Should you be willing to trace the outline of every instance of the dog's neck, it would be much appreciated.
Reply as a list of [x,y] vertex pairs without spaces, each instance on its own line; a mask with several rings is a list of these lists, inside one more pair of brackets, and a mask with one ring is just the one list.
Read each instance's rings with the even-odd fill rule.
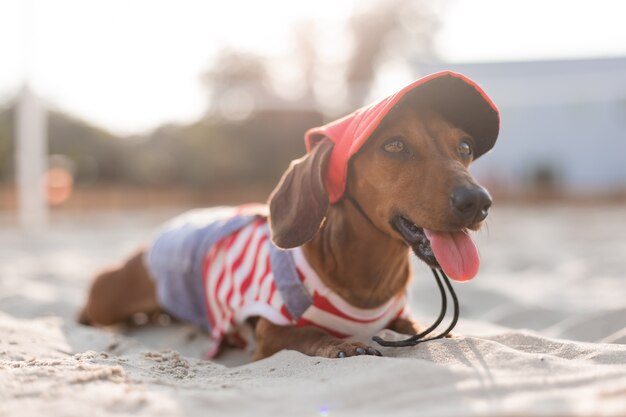
[[325,223],[312,240],[302,246],[304,255],[325,285],[342,297],[353,306],[361,308],[374,308],[384,304],[406,287],[410,278],[409,249],[401,240],[394,238],[379,230],[352,204],[345,199],[330,206]]

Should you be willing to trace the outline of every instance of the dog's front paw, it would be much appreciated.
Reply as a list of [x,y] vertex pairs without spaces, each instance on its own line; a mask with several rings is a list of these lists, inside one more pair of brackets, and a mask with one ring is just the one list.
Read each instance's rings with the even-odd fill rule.
[[366,344],[359,342],[348,342],[340,340],[336,340],[324,345],[317,349],[316,356],[319,356],[329,358],[343,358],[353,356],[369,355],[372,356],[383,356],[378,350],[371,347]]

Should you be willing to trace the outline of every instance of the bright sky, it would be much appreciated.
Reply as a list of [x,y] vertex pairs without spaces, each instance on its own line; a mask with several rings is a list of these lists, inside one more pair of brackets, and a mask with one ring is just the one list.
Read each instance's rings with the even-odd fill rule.
[[[350,14],[356,0],[318,0],[312,3],[283,0],[231,0],[218,2],[201,0],[0,0],[0,104],[10,99],[26,77],[44,99],[63,110],[120,133],[142,132],[165,122],[182,122],[194,120],[202,114],[206,106],[205,95],[198,76],[208,67],[215,52],[227,44],[277,56],[290,54],[293,23],[305,18],[319,20],[330,53],[338,53],[347,41],[334,38],[333,28]],[[573,0],[450,0],[443,10],[443,26],[436,43],[441,58],[454,62],[568,58],[573,57],[626,55],[626,2],[618,0],[577,1]]]

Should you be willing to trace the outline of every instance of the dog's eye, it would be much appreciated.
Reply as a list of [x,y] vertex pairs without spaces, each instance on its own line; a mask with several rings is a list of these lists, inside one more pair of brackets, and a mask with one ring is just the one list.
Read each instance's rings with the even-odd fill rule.
[[408,149],[405,143],[402,139],[396,138],[393,139],[385,143],[383,146],[384,151],[388,152],[389,153],[397,153],[406,152]]
[[473,153],[471,144],[470,144],[468,140],[463,140],[459,143],[458,150],[458,151],[462,158],[467,159],[471,158]]

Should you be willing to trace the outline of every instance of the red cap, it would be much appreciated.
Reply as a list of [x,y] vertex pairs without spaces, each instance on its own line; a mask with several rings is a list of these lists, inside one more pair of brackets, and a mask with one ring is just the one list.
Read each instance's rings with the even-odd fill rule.
[[466,131],[472,136],[476,144],[474,151],[475,159],[493,148],[498,135],[500,121],[498,108],[477,84],[463,75],[449,71],[444,71],[429,75],[413,82],[389,97],[359,109],[349,115],[320,127],[309,129],[305,135],[305,141],[308,152],[325,136],[335,143],[328,165],[325,181],[325,187],[331,203],[337,202],[344,193],[349,160],[359,150],[394,107],[402,105],[402,99],[407,96],[416,99]]

